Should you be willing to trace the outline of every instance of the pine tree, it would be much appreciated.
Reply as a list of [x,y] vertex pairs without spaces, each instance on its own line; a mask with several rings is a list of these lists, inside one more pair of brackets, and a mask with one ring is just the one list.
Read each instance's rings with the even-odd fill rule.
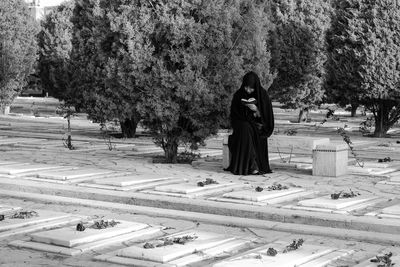
[[330,23],[330,6],[329,1],[295,0],[274,0],[272,8],[274,21],[277,27],[273,30],[272,55],[272,63],[273,69],[277,71],[277,77],[271,87],[272,95],[281,102],[288,108],[300,108],[299,120],[301,120],[304,112],[320,103],[324,95],[324,88],[326,53],[326,48],[325,35]]
[[37,45],[35,36],[38,31],[38,27],[34,19],[30,16],[30,12],[27,5],[21,0],[2,0],[0,3],[0,108],[10,104],[26,84],[28,75],[32,74],[36,58]]

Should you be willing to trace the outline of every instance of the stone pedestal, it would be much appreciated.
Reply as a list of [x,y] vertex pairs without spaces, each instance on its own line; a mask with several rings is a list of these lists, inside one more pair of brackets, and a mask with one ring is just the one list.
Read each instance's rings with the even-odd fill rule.
[[336,177],[347,174],[348,154],[348,148],[347,144],[327,144],[323,145],[317,145],[315,149],[313,149],[313,175],[319,176],[323,176]]
[[228,144],[229,135],[225,135],[223,141],[223,168],[227,168],[229,166],[230,162],[230,153],[229,149]]
[[8,106],[0,107],[0,115],[8,115],[10,112],[10,106],[6,105]]

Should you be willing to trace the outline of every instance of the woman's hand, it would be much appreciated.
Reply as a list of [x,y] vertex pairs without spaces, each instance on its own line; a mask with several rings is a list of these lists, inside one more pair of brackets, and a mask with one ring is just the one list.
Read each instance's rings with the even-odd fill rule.
[[247,107],[251,110],[255,112],[259,111],[258,110],[257,106],[254,104],[246,104]]

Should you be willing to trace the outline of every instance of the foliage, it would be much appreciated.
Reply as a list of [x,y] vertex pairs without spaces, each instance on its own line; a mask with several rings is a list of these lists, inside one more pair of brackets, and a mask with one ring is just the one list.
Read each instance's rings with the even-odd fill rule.
[[[373,112],[375,121],[375,136],[384,136],[389,129],[400,119],[400,104],[398,100],[400,93],[400,46],[400,11],[395,1],[381,0],[364,0],[360,1],[338,0],[337,8],[344,9],[335,13],[339,16],[338,22],[343,21],[340,31],[333,31],[331,40],[341,40],[342,44],[331,43],[338,46],[335,53],[348,56],[348,61],[336,62],[338,66],[332,66],[337,70],[332,73],[342,80],[344,84],[336,88],[340,90],[338,94],[342,94],[348,102],[357,101]],[[343,88],[347,85],[349,89]]]
[[265,13],[266,4],[256,4],[249,0],[186,1],[175,0],[171,1],[157,1],[154,5],[154,14],[155,26],[151,38],[154,49],[151,66],[145,76],[147,78],[145,92],[139,105],[143,119],[143,125],[151,131],[157,143],[164,149],[166,158],[169,162],[176,162],[177,148],[181,143],[191,143],[191,149],[195,149],[202,144],[205,138],[217,131],[222,123],[227,120],[230,97],[239,86],[243,75],[246,71],[253,70],[258,72],[265,87],[268,88],[273,78],[269,71],[269,62],[270,56],[267,50],[268,30],[271,25]]
[[273,31],[272,54],[273,55],[271,63],[273,68],[278,74],[271,87],[272,95],[286,107],[291,108],[299,108],[303,110],[313,107],[321,101],[324,93],[323,87],[325,71],[324,70],[324,65],[326,61],[326,53],[325,34],[330,22],[330,6],[328,1],[314,1],[308,0],[304,1],[290,0],[273,0],[273,15],[276,26]]
[[[112,1],[98,0],[81,0],[76,2],[76,6],[74,10],[72,19],[73,25],[73,35],[71,56],[74,72],[71,87],[82,96],[84,107],[91,118],[99,122],[105,122],[110,120],[119,119],[123,131],[127,137],[132,137],[135,133],[137,124],[140,119],[136,106],[139,96],[143,90],[142,86],[141,77],[149,65],[149,59],[153,51],[148,39],[153,27],[153,23],[150,16],[149,9],[141,1],[127,0]],[[80,99],[74,98],[75,104],[80,104]]]
[[73,0],[62,4],[45,17],[41,24],[41,30],[38,35],[39,56],[39,60],[38,64],[40,77],[43,89],[47,91],[52,96],[61,100],[72,98],[69,94],[69,83],[71,79],[70,74],[70,54],[72,49],[72,45],[71,41],[72,37],[72,24],[71,19],[74,6]]
[[31,16],[27,5],[21,0],[2,0],[0,3],[0,107],[10,104],[26,83],[28,75],[32,73],[36,59],[37,46],[35,36],[38,31],[37,24]]

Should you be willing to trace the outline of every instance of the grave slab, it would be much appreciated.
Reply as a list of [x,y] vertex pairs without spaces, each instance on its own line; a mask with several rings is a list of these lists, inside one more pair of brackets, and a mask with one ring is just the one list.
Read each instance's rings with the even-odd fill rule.
[[345,198],[333,199],[332,200],[330,196],[323,196],[325,197],[321,197],[312,199],[303,200],[298,202],[298,205],[306,207],[319,208],[337,210],[343,209],[358,205],[358,204],[370,202],[371,200],[380,199],[376,197],[367,197],[359,196],[351,198]]
[[56,170],[52,170],[44,171],[37,173],[36,177],[39,178],[49,179],[60,180],[69,180],[73,179],[90,177],[97,178],[94,176],[104,176],[109,175],[116,172],[109,170],[102,169],[86,168],[74,168],[76,169],[65,170],[61,172]]
[[228,186],[233,185],[233,183],[229,183],[211,184],[203,186],[197,186],[197,184],[187,183],[184,184],[170,185],[159,186],[155,188],[155,191],[165,192],[172,193],[185,194],[196,193],[201,191],[205,191],[214,189],[223,188]]
[[98,179],[94,179],[91,183],[102,185],[115,186],[124,187],[134,185],[142,184],[152,182],[167,180],[172,178],[173,177],[163,175],[151,174],[138,173],[136,174],[132,174],[121,176],[110,177]]
[[11,213],[15,213],[13,212],[17,211],[21,209],[21,207],[15,207],[2,204],[0,204],[0,213],[1,215],[5,215]]
[[9,165],[0,165],[0,173],[3,174],[14,175],[31,172],[45,170],[56,169],[63,168],[60,166],[55,166],[43,164],[13,164]]
[[[241,267],[245,266],[260,267],[268,266],[285,267],[302,266],[318,259],[322,257],[327,256],[330,262],[337,259],[337,249],[333,248],[309,244],[305,244],[296,250],[285,253],[282,252],[285,246],[282,242],[277,242],[253,250],[244,254],[227,259],[213,265],[213,267]],[[277,250],[278,254],[274,256],[268,256],[267,252],[269,248],[273,248]],[[312,265],[313,267],[322,266],[324,265]],[[332,254],[332,257],[327,255]]]
[[153,238],[161,235],[161,227],[155,226],[149,226],[149,227],[129,233],[112,237],[106,239],[75,246],[70,248],[56,245],[25,240],[17,240],[9,243],[9,245],[19,248],[25,248],[37,250],[46,252],[50,252],[64,255],[73,256],[79,255],[90,251],[126,241],[133,242],[149,238]]
[[[378,265],[379,264],[370,261],[372,258],[370,258],[352,267],[377,267]],[[396,255],[397,256],[392,256],[391,259],[394,264],[393,266],[399,266],[400,264],[400,256]],[[374,258],[376,257],[372,257]]]
[[97,241],[125,234],[146,228],[148,225],[140,223],[118,220],[116,221],[121,222],[113,227],[111,227],[104,229],[100,229],[86,228],[84,232],[76,231],[76,226],[69,227],[36,233],[30,235],[32,241],[36,242],[56,245],[70,248],[75,246]]
[[257,202],[264,201],[289,195],[295,194],[297,193],[304,192],[305,190],[301,188],[288,188],[290,189],[279,190],[275,190],[267,191],[269,190],[264,190],[260,192],[255,191],[255,189],[250,189],[231,192],[223,194],[224,199],[225,198],[230,198],[242,200],[253,201]]
[[192,236],[197,236],[197,239],[186,243],[183,245],[179,244],[150,248],[144,248],[144,243],[136,246],[132,246],[127,248],[122,249],[117,252],[117,256],[137,259],[157,262],[164,263],[174,260],[201,250],[212,248],[235,239],[234,237],[230,237],[219,234],[209,233],[211,232],[191,231],[187,231],[176,234],[168,236],[172,238],[177,237],[181,237],[189,235]]
[[145,182],[141,184],[140,183],[132,185],[126,186],[117,186],[107,185],[88,183],[79,183],[78,186],[88,187],[102,189],[110,190],[125,191],[135,191],[147,189],[156,187],[157,186],[174,184],[178,183],[187,182],[187,180],[186,179],[178,178],[172,178],[170,179],[160,180],[152,182]]
[[152,261],[148,261],[125,257],[117,256],[118,251],[100,255],[93,259],[107,262],[132,266],[145,266],[143,267],[152,266],[164,266],[162,267],[171,266],[178,267],[183,266],[187,266],[190,264],[198,263],[205,260],[221,256],[229,256],[237,251],[237,250],[246,248],[251,242],[250,240],[236,239],[230,241],[209,249],[202,250],[197,253],[190,254],[163,264]]
[[0,221],[0,232],[9,231],[9,230],[24,227],[31,225],[53,220],[70,217],[70,215],[65,213],[45,210],[35,210],[33,211],[37,212],[38,216],[33,217],[24,219],[14,218],[9,218],[13,215],[11,213],[10,216],[6,216],[5,220]]

